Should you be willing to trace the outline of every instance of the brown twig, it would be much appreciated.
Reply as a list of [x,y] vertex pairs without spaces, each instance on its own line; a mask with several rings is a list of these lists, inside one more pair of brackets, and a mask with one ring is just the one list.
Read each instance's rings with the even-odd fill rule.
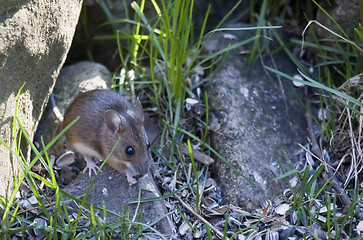
[[[197,150],[194,149],[192,150],[193,158],[201,162],[206,165],[210,165],[210,164],[214,163],[214,159],[201,152]],[[181,143],[180,148],[182,152],[182,153],[188,156],[190,156],[189,148],[186,146],[182,144]]]
[[[25,213],[28,212],[35,210],[37,210],[41,208],[41,206],[36,206],[34,207],[23,210],[22,210],[18,212],[17,211],[17,215],[20,215]],[[45,208],[55,205],[55,202],[51,203],[45,204],[44,205]]]

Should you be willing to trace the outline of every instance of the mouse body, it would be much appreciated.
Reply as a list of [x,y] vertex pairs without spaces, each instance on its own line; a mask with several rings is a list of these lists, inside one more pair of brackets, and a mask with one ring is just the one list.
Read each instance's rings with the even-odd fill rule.
[[63,127],[67,126],[74,120],[79,117],[78,121],[66,131],[66,135],[69,141],[76,151],[84,155],[87,165],[84,172],[88,169],[91,177],[92,170],[95,174],[98,168],[91,158],[94,157],[105,160],[109,156],[107,163],[113,168],[121,172],[125,172],[130,185],[136,183],[134,176],[147,174],[151,157],[149,150],[150,146],[144,128],[144,111],[138,99],[134,106],[125,98],[116,92],[109,90],[92,90],[79,94],[71,104],[66,111],[62,125]]

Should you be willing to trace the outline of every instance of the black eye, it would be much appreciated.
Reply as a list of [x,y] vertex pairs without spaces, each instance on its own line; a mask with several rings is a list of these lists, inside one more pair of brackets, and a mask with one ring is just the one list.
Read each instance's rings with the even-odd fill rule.
[[146,146],[148,151],[149,150],[151,145],[149,141],[146,141]]
[[129,146],[127,148],[126,146],[125,153],[130,156],[135,154],[135,149],[133,147]]

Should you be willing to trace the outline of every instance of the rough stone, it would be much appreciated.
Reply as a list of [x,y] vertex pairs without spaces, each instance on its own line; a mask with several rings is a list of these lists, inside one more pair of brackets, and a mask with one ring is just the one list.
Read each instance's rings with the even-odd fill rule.
[[[154,181],[150,173],[138,179],[137,183],[130,186],[126,178],[125,174],[121,174],[107,165],[105,165],[92,186],[87,198],[87,202],[103,209],[103,204],[105,204],[107,210],[108,210],[118,215],[107,214],[107,220],[109,221],[118,219],[122,222],[122,216],[126,213],[126,217],[131,220],[138,221],[138,214],[141,213],[141,222],[147,224],[157,221],[157,223],[152,226],[162,233],[167,235],[171,235],[175,233],[175,228],[168,215],[168,213],[163,200],[155,200],[148,202],[138,204],[138,199],[148,199],[160,197],[160,194]],[[74,196],[83,196],[86,192],[90,185],[91,180],[87,174],[81,174],[76,180],[66,187],[65,191]],[[97,211],[98,215],[103,218],[103,211]]]
[[63,115],[66,108],[80,92],[84,92],[96,89],[106,89],[111,87],[113,82],[112,75],[110,71],[106,67],[101,64],[87,61],[83,61],[76,64],[70,65],[62,69],[58,78],[56,84],[54,88],[54,92],[57,102],[57,104]]
[[[281,79],[282,89],[276,75],[270,73],[270,77],[259,60],[248,66],[249,54],[239,54],[242,52],[251,50],[251,44],[230,51],[222,66],[209,80],[205,89],[208,93],[210,109],[216,126],[218,127],[212,137],[212,146],[242,174],[253,182],[253,184],[235,172],[219,159],[211,168],[222,190],[226,202],[233,202],[249,210],[261,207],[260,200],[267,200],[272,198],[282,190],[285,182],[284,180],[275,180],[281,173],[274,149],[280,152],[280,146],[284,148],[288,155],[293,158],[293,154],[298,148],[297,143],[303,143],[305,135],[304,110],[292,91],[297,91],[289,80]],[[254,35],[256,31],[241,31],[237,32],[225,32],[215,35],[207,45],[207,50],[214,52],[238,41],[246,40]],[[296,69],[283,54],[275,54],[273,57],[278,69],[289,74],[296,74]],[[263,62],[273,68],[273,63],[265,56]],[[234,35],[237,39],[224,38],[226,33]],[[282,162],[287,162],[278,154]],[[286,95],[285,101],[282,92]]]
[[[37,125],[59,72],[64,62],[70,46],[81,9],[82,1],[65,0],[55,1],[6,1],[0,0],[0,100],[0,139],[6,143],[13,150],[14,133],[19,134],[19,126],[13,131],[14,113],[17,93],[25,82],[26,83],[20,95],[18,106],[17,116],[32,140]],[[14,181],[13,174],[17,167],[16,158],[4,145],[0,144],[0,197],[5,200],[12,192]],[[22,152],[28,160],[30,153],[30,148],[22,136]],[[3,207],[0,205],[0,214]]]
[[[348,34],[349,38],[354,38],[354,28],[358,27],[361,21],[359,1],[357,0],[346,1],[342,0],[334,0],[330,6],[325,6],[328,4],[323,4],[324,9],[340,26],[344,31]],[[326,27],[340,35],[345,37],[341,32],[339,28],[331,20],[325,13],[318,9],[316,17],[317,21]],[[317,25],[313,25],[318,35],[322,38],[326,38],[330,39],[334,37],[334,35],[321,27]]]

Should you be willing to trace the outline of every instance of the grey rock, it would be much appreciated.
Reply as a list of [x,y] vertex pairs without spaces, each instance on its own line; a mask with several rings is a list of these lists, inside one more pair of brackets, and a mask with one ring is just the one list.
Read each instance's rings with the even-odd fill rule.
[[[151,225],[163,234],[170,235],[175,234],[175,228],[168,215],[168,213],[163,200],[154,200],[149,202],[141,203],[138,207],[138,199],[147,199],[160,197],[160,194],[154,181],[150,173],[138,179],[137,183],[130,186],[126,178],[125,174],[121,174],[107,165],[105,165],[92,186],[92,187],[87,198],[87,202],[103,209],[103,202],[105,205],[107,210],[111,211],[115,214],[106,214],[107,221],[117,220],[122,221],[121,217],[126,213],[126,217],[131,220],[138,221],[138,214],[141,213],[141,222],[147,224]],[[81,174],[78,178],[65,188],[65,191],[74,196],[83,196],[86,192],[91,182],[91,180],[87,174]],[[103,218],[103,210],[96,210],[98,215]],[[155,225],[149,224],[157,221]]]
[[[291,158],[294,152],[299,149],[297,143],[304,143],[305,133],[304,110],[292,91],[297,91],[289,80],[281,79],[282,89],[276,76],[270,72],[271,78],[267,74],[259,60],[248,67],[249,54],[240,54],[240,52],[252,49],[250,44],[237,49],[231,50],[223,65],[209,80],[205,89],[208,94],[211,112],[218,123],[219,128],[212,136],[212,146],[242,174],[254,183],[251,183],[235,172],[223,162],[219,160],[212,166],[212,170],[222,190],[223,196],[226,202],[233,202],[244,208],[251,210],[261,206],[259,201],[270,199],[282,191],[285,184],[285,180],[274,180],[282,173],[274,152],[275,147],[282,162],[287,163],[280,153],[280,145]],[[254,35],[256,31],[240,31],[238,32],[225,32],[215,35],[207,45],[207,50],[213,52],[228,46],[229,44],[244,40]],[[283,54],[274,54],[274,58],[278,69],[289,74],[296,74],[296,69]],[[235,35],[236,40],[227,39],[222,36],[227,33]],[[264,63],[272,67],[271,61],[264,57]],[[286,97],[284,102],[282,90]]]
[[113,82],[112,75],[110,71],[106,67],[101,64],[87,61],[83,61],[76,64],[70,65],[62,69],[57,80],[56,84],[54,88],[54,94],[56,95],[57,105],[60,109],[63,114],[65,110],[79,93],[88,91],[96,89],[106,89],[111,87]]
[[[348,35],[350,38],[354,38],[354,28],[358,27],[361,21],[359,1],[357,0],[346,1],[344,0],[335,0],[329,5],[322,3],[322,6],[327,13],[333,18]],[[340,35],[344,37],[340,30],[322,10],[318,9],[316,17],[317,21],[326,27]],[[314,25],[314,27],[318,35],[322,38],[326,38],[330,39],[336,37],[320,26]]]
[[[53,2],[26,1],[16,0],[6,1],[0,0],[0,117],[0,137],[10,148],[14,149],[13,133],[19,133],[19,127],[13,131],[14,112],[16,101],[16,96],[22,85],[26,82],[19,99],[17,116],[31,139],[33,138],[37,125],[59,72],[64,62],[70,46],[81,9],[82,1],[64,0]],[[5,196],[9,197],[12,192],[14,181],[13,171],[18,167],[16,156],[0,143],[0,197],[5,200]],[[23,142],[21,146],[25,158],[29,161],[30,153],[29,145],[22,136]],[[0,205],[0,216],[2,207],[4,206]]]

